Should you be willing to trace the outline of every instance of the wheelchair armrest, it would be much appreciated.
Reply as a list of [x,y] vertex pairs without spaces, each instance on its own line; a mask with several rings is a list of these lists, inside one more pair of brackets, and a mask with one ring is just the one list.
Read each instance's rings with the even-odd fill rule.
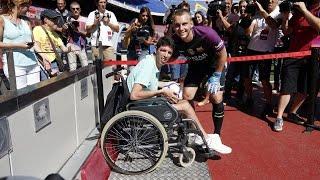
[[170,104],[166,98],[160,97],[155,97],[157,98],[152,98],[134,101],[131,101],[131,102],[127,104],[126,109],[129,110],[137,110],[141,111],[146,112],[152,115],[156,118],[161,122],[172,122],[176,121],[179,117],[178,111]]
[[139,105],[143,105],[147,106],[150,105],[154,105],[168,103],[168,100],[166,98],[162,97],[156,97],[154,98],[150,98],[141,100],[137,100],[129,102],[126,107],[127,107],[128,110],[130,108],[128,107]]

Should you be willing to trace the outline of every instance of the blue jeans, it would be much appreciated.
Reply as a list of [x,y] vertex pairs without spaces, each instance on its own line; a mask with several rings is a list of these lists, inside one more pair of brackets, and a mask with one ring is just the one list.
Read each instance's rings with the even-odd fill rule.
[[176,81],[181,78],[186,77],[188,69],[188,65],[186,64],[172,64],[171,66],[170,64],[171,80]]

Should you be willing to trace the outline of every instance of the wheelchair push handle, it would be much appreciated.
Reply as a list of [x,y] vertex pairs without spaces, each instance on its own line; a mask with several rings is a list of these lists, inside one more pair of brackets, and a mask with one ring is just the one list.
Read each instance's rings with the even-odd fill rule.
[[124,69],[125,69],[125,68],[121,66],[122,67],[119,67],[113,70],[113,72],[111,72],[105,75],[106,78],[108,78],[117,74],[118,74],[118,72]]

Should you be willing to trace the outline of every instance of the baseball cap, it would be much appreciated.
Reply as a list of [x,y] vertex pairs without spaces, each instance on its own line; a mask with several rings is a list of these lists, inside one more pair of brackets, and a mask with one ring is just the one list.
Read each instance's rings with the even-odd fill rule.
[[42,11],[40,16],[42,20],[45,16],[46,17],[50,19],[54,19],[60,16],[59,15],[59,14],[53,10],[45,9],[47,10]]

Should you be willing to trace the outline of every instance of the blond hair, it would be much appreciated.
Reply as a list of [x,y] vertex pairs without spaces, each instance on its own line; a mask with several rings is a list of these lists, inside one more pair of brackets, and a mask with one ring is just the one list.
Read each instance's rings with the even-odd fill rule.
[[20,6],[22,4],[27,3],[31,3],[30,0],[8,0],[7,5],[9,9],[10,10],[11,10],[16,6]]

